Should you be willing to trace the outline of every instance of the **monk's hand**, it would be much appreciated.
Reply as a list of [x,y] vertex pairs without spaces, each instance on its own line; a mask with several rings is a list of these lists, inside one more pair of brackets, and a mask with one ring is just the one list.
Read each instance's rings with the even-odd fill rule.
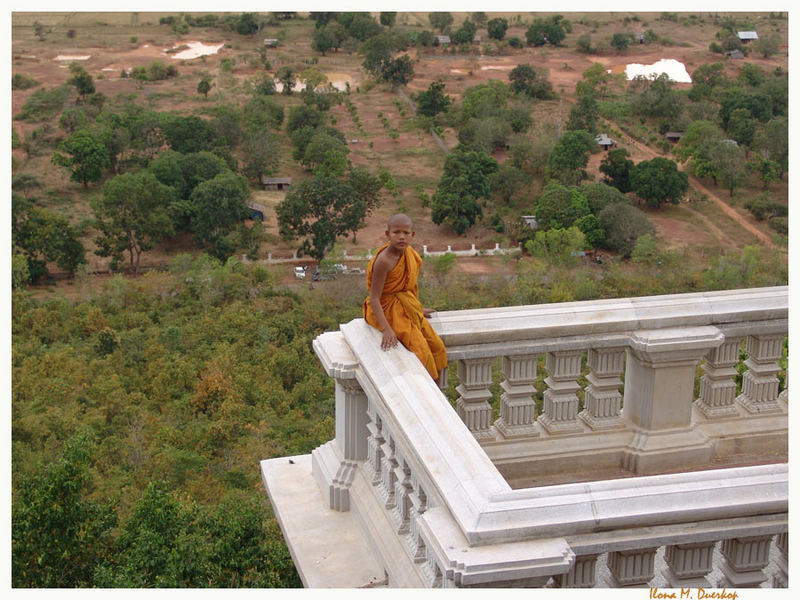
[[436,312],[434,309],[427,309],[423,308],[423,313],[424,317],[430,319],[432,315],[432,314]]
[[382,337],[381,348],[385,351],[396,346],[398,342],[397,337],[395,333],[391,328],[387,328],[386,330],[382,331]]

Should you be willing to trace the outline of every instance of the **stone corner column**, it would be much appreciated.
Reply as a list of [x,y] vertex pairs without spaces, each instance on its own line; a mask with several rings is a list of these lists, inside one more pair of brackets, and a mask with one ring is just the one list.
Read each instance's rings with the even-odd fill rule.
[[367,458],[368,420],[368,401],[365,393],[356,379],[356,368],[358,363],[340,332],[326,332],[314,340],[313,347],[328,374],[335,379],[335,439],[312,451],[312,473],[320,488],[328,500],[330,508],[339,511],[349,511],[349,491],[359,463]]
[[712,456],[712,445],[706,436],[694,427],[691,419],[694,396],[695,369],[701,358],[724,341],[724,336],[715,326],[693,327],[638,331],[631,335],[626,366],[623,415],[632,425],[635,433],[626,453],[625,467],[638,473],[680,467],[693,463],[707,462]]

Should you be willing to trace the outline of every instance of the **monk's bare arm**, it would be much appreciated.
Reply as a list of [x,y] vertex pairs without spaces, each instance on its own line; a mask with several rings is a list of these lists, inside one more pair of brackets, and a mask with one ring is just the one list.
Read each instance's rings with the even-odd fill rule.
[[381,304],[381,297],[387,276],[390,270],[391,264],[381,255],[376,260],[375,264],[373,265],[372,280],[370,295],[370,303],[377,322],[382,333],[382,339],[381,346],[384,351],[397,345],[398,341],[397,337],[386,317]]

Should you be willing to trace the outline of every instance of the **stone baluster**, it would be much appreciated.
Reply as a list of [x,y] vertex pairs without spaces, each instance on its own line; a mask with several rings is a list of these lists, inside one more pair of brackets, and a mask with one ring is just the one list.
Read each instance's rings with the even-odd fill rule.
[[379,486],[380,494],[387,509],[394,509],[396,500],[395,493],[395,485],[397,477],[396,470],[398,463],[395,453],[395,441],[389,433],[384,434],[386,440],[382,449],[382,454],[381,481]]
[[654,560],[658,548],[645,548],[641,549],[615,551],[608,554],[607,563],[610,573],[609,587],[621,587],[646,586],[654,575]]
[[576,394],[580,387],[576,380],[581,375],[582,356],[583,352],[579,350],[560,351],[548,352],[545,367],[549,375],[545,380],[547,387],[544,393],[544,407],[543,414],[538,418],[538,422],[551,434],[584,431],[577,419],[579,404],[579,400]]
[[775,538],[775,545],[779,551],[779,555],[776,559],[777,567],[777,571],[773,576],[773,588],[788,588],[788,574],[789,570],[788,555],[789,550],[788,545],[788,532],[779,533]]
[[720,567],[723,576],[718,583],[718,587],[751,588],[760,586],[767,578],[762,569],[769,564],[769,553],[772,536],[767,535],[727,539],[722,542],[721,551],[724,559]]
[[746,344],[746,350],[750,357],[744,362],[748,369],[744,374],[742,384],[742,392],[736,400],[749,412],[753,414],[768,412],[777,412],[781,410],[777,401],[779,384],[777,374],[780,369],[777,361],[781,358],[785,334],[749,335]]
[[405,460],[398,456],[397,461],[398,465],[395,469],[395,482],[394,486],[395,492],[395,507],[392,513],[399,536],[409,533],[410,523],[410,517],[411,501],[410,497],[411,485],[410,468]]
[[494,439],[494,434],[491,425],[492,408],[488,401],[492,396],[489,387],[492,382],[492,366],[495,359],[491,358],[463,359],[458,361],[458,375],[461,382],[456,389],[460,395],[457,401],[457,413],[468,428],[477,439]]
[[625,358],[625,348],[589,348],[587,355],[587,363],[591,371],[587,377],[589,384],[585,390],[585,408],[578,416],[593,430],[601,430],[621,428],[625,425],[621,416],[622,396],[620,392],[621,381],[620,377],[623,371]]
[[595,586],[596,582],[596,567],[598,554],[576,556],[575,562],[569,572],[554,576],[555,587],[562,588],[591,588]]
[[501,382],[501,386],[504,391],[501,397],[500,417],[495,423],[496,429],[506,438],[529,436],[535,436],[540,435],[535,426],[535,404],[532,396],[536,391],[533,385],[536,379],[537,363],[537,355],[522,355],[520,356],[504,356],[502,370],[505,380]]
[[706,577],[713,569],[712,559],[716,542],[706,542],[679,544],[667,546],[665,550],[665,561],[667,566],[662,572],[672,588],[706,588],[712,586]]
[[736,416],[738,412],[735,406],[736,390],[735,378],[737,374],[736,367],[739,360],[739,351],[742,340],[741,336],[736,338],[727,338],[724,343],[717,348],[710,350],[702,367],[705,374],[701,377],[699,398],[695,402],[695,406],[708,418],[714,418]]
[[371,401],[369,404],[369,420],[367,426],[369,432],[368,443],[368,461],[370,476],[370,480],[373,485],[378,485],[382,482],[383,446],[385,441],[383,434],[382,419],[375,409],[374,405]]
[[427,495],[421,485],[412,477],[412,490],[410,494],[411,505],[410,512],[410,528],[408,538],[408,546],[411,551],[414,562],[419,564],[426,560],[426,546],[419,529],[418,517],[425,513],[428,507]]

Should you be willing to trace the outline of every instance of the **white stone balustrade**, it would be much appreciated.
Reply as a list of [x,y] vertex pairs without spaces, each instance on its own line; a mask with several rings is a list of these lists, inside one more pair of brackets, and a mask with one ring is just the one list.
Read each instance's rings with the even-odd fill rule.
[[[788,586],[788,468],[786,462],[788,394],[778,395],[778,359],[787,330],[788,289],[763,289],[440,313],[431,322],[444,339],[460,380],[455,411],[415,357],[403,348],[380,351],[380,335],[359,318],[317,338],[313,345],[327,373],[336,380],[337,438],[292,463],[306,464],[323,495],[302,502],[283,499],[285,459],[262,461],[264,481],[303,582],[319,582],[324,564],[343,552],[336,539],[347,539],[350,552],[363,548],[360,564],[371,578],[354,573],[350,588],[382,581],[389,587],[559,586],[564,587],[725,584],[729,587],[763,585]],[[493,364],[502,357],[500,419],[489,422]],[[743,452],[768,454],[774,463],[711,469]],[[338,529],[310,540],[298,523],[320,520],[320,510]],[[535,417],[536,360],[546,355],[543,414]],[[740,342],[745,339],[748,358],[740,396],[733,387]],[[577,409],[584,354],[588,371],[583,412]],[[558,484],[518,486],[543,475],[559,474]],[[606,468],[627,468],[632,477],[601,479]],[[694,398],[695,370],[705,358],[699,398]],[[771,548],[779,558],[775,567],[768,565]],[[580,483],[569,483],[568,472],[576,473]],[[722,558],[713,565],[715,547]],[[656,569],[658,555],[665,568]]]

